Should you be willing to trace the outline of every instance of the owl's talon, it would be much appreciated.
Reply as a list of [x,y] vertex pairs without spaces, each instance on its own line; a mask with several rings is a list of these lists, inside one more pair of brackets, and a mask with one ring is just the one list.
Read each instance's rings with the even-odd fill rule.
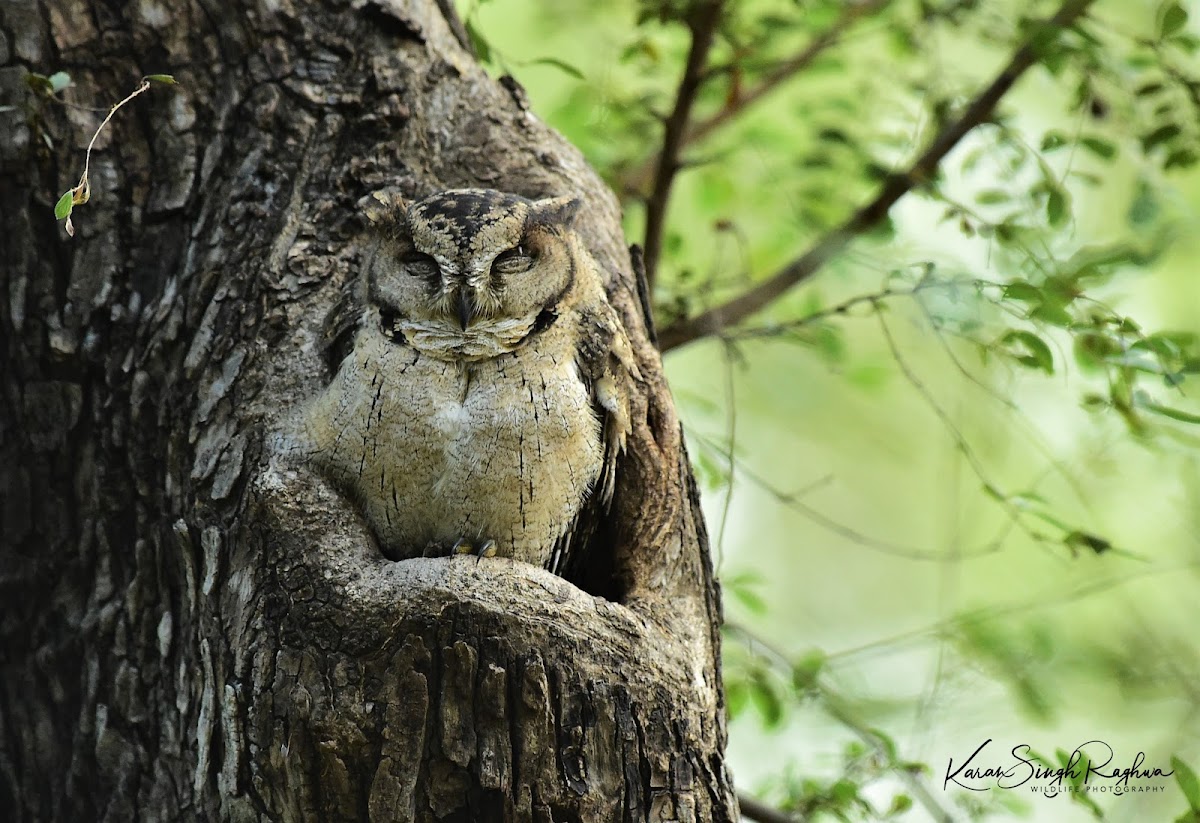
[[452,551],[453,555],[469,555],[475,553],[475,547],[470,541],[464,538],[460,538],[454,545]]
[[482,558],[488,558],[497,556],[498,548],[496,541],[491,539],[488,539],[481,544],[478,550],[478,556]]

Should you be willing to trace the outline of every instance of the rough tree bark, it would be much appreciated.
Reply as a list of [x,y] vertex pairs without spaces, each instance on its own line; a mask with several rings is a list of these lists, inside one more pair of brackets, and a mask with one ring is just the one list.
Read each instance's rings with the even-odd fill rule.
[[[0,817],[6,820],[382,820],[729,821],[737,812],[724,762],[724,711],[717,665],[719,608],[694,486],[612,196],[574,150],[532,115],[517,84],[490,80],[476,65],[444,0],[248,1],[7,0],[0,8],[0,103],[16,106],[0,113],[0,348]],[[631,334],[644,377],[608,537],[616,585],[589,592],[538,569],[493,559],[384,560],[353,507],[322,484],[269,465],[263,434],[329,378],[319,345],[322,322],[345,282],[358,273],[359,198],[388,185],[415,197],[446,187],[485,186],[535,196],[578,193],[588,202],[585,239],[611,276],[609,291]],[[181,86],[151,91],[118,113],[91,158],[92,202],[76,211],[77,237],[69,240],[51,216],[55,196],[75,183],[98,114],[31,95],[27,72],[71,74],[70,102],[101,106],[126,94],[145,73],[172,73]]]

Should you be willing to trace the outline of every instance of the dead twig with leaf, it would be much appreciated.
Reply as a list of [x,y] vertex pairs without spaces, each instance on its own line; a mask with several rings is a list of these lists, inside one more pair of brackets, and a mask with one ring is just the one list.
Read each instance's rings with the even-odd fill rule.
[[[63,193],[57,201],[54,209],[55,219],[65,221],[64,228],[69,236],[74,236],[74,226],[71,217],[74,207],[88,202],[90,198],[90,188],[89,175],[91,154],[97,139],[117,111],[135,98],[144,93],[154,84],[177,85],[173,76],[164,74],[154,74],[143,77],[136,88],[128,95],[109,109],[108,113],[95,131],[86,149],[84,169],[77,185]],[[71,82],[65,73],[60,72],[51,76],[51,79],[61,76],[65,79],[60,88],[64,88]],[[51,83],[51,90],[56,91],[55,84]]]

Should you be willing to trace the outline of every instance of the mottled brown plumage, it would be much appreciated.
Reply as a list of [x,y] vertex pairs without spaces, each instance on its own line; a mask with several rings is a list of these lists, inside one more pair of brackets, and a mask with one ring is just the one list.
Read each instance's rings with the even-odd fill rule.
[[[458,549],[510,557],[562,573],[573,562],[612,499],[617,465],[629,427],[628,388],[637,371],[622,325],[607,300],[601,271],[572,228],[581,204],[571,197],[535,201],[487,189],[443,192],[412,205],[385,200],[372,216],[376,231],[353,344],[330,384],[280,439],[284,451],[309,461],[358,501],[387,555],[399,559]],[[336,311],[329,337],[339,336]]]

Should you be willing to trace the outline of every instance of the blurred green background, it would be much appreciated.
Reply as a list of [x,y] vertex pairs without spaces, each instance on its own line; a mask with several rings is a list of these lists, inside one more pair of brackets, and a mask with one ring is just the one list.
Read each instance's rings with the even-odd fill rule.
[[[751,325],[786,324],[856,297],[927,283],[920,296],[891,296],[757,339],[701,341],[666,354],[665,363],[697,466],[726,604],[725,670],[732,713],[730,759],[739,789],[779,805],[819,792],[861,795],[876,811],[850,802],[847,819],[929,819],[930,809],[894,799],[911,791],[892,766],[911,762],[935,802],[960,819],[1171,821],[1188,807],[1174,779],[1151,779],[1158,792],[1093,796],[1099,810],[1068,798],[994,789],[964,800],[942,785],[949,758],[959,762],[990,737],[993,763],[1022,742],[1048,757],[1096,738],[1110,744],[1121,767],[1142,751],[1147,765],[1168,769],[1172,757],[1200,764],[1200,470],[1194,389],[1183,376],[1143,375],[1138,390],[1179,414],[1128,414],[1114,408],[1113,369],[1088,360],[1087,318],[1125,316],[1149,331],[1200,332],[1200,174],[1185,153],[1196,145],[1195,99],[1149,88],[1197,71],[1191,37],[1200,9],[1183,25],[1164,19],[1178,4],[1107,0],[1093,8],[1089,35],[1057,73],[1035,66],[1004,101],[1002,123],[975,130],[947,159],[935,193],[910,193],[892,210],[890,223],[862,238]],[[879,169],[895,168],[926,142],[943,118],[987,83],[1028,29],[1021,20],[1053,13],[1055,3],[922,3],[897,0],[859,22],[813,65],[684,154],[698,164],[681,172],[674,190],[656,299],[661,325],[736,292],[798,255],[876,191]],[[512,74],[526,87],[535,112],[565,134],[624,196],[629,240],[640,242],[644,219],[635,169],[656,151],[689,40],[682,25],[637,17],[661,4],[572,0],[467,0],[458,4],[492,70]],[[735,4],[730,36],[717,43],[715,61],[736,68],[708,85],[697,102],[700,117],[722,109],[776,60],[795,53],[846,11],[842,3],[749,0]],[[1032,323],[1004,293],[977,283],[1043,282],[1049,267],[1101,248],[1126,252],[1072,304],[1073,322]],[[1003,338],[1013,328],[1033,330],[1045,343],[1051,360],[1030,368]],[[1058,181],[1069,215],[1053,214],[1042,179]],[[1182,125],[1165,148],[1146,136],[1177,120]],[[1164,24],[1180,42],[1163,46]]]

